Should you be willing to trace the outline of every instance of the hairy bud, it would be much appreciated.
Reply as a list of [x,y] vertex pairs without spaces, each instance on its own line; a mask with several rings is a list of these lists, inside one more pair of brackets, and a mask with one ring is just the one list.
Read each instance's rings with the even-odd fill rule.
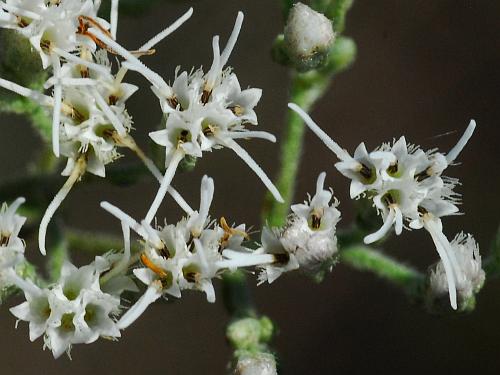
[[335,37],[331,21],[322,14],[301,3],[297,3],[291,10],[288,17],[284,32],[284,37],[285,43],[289,57],[299,71],[307,71],[323,65],[327,58]]

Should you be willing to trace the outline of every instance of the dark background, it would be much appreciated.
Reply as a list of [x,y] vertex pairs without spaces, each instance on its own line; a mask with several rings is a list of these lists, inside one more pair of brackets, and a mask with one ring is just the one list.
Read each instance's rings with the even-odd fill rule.
[[[369,149],[401,135],[426,149],[440,147],[444,152],[454,145],[471,118],[477,119],[478,130],[460,157],[461,165],[447,170],[447,175],[460,178],[464,215],[444,219],[445,230],[450,238],[461,229],[474,234],[485,256],[499,223],[498,216],[498,162],[500,64],[500,2],[482,0],[388,1],[357,1],[347,18],[346,35],[356,39],[359,55],[353,68],[335,78],[334,83],[312,114],[322,127],[349,151],[365,140]],[[461,371],[485,374],[499,372],[500,311],[500,281],[489,280],[479,296],[477,310],[468,316],[434,317],[411,305],[399,290],[374,277],[340,265],[319,285],[300,275],[286,275],[273,284],[254,288],[254,296],[261,312],[271,317],[281,329],[273,344],[279,354],[283,374],[378,373],[451,373]],[[30,344],[26,322],[14,330],[15,318],[7,311],[17,300],[0,307],[0,374],[196,374],[222,374],[230,354],[224,338],[224,328],[228,318],[220,297],[215,304],[208,304],[202,293],[185,293],[180,302],[153,305],[136,324],[126,330],[118,343],[99,340],[96,344],[75,346],[72,361],[64,357],[55,361],[49,351],[42,352],[42,340]],[[242,85],[263,88],[263,97],[258,108],[260,127],[280,136],[287,103],[288,71],[270,61],[269,48],[275,36],[283,29],[279,0],[200,1],[162,1],[140,18],[121,17],[118,38],[125,47],[135,49],[192,5],[196,10],[191,20],[159,46],[157,55],[143,59],[152,68],[171,80],[176,64],[186,69],[211,64],[211,37],[217,33],[226,41],[238,10],[244,10],[246,16],[241,37],[231,59]],[[196,207],[202,174],[215,177],[216,192],[212,214],[259,227],[259,209],[265,188],[228,149],[205,155],[192,173],[177,176],[173,182]],[[147,177],[134,186],[125,189],[102,184],[79,184],[64,204],[67,222],[74,227],[119,233],[119,224],[97,206],[100,200],[109,200],[136,217],[143,216],[154,196],[157,184]],[[295,202],[303,200],[307,191],[313,191],[318,172],[327,170],[327,183],[335,189],[343,216],[340,226],[346,226],[353,217],[353,205],[348,196],[348,182],[333,169],[334,157],[312,134],[308,132]],[[1,116],[0,163],[3,179],[22,175],[42,143],[21,117]],[[429,236],[421,231],[406,232],[386,243],[385,251],[424,270],[438,258]],[[147,132],[155,127],[160,114],[157,101],[142,78],[130,73],[127,80],[140,83],[144,90],[129,100],[129,112],[134,116],[137,142],[147,146]],[[244,145],[272,177],[277,171],[278,146],[255,140]],[[170,201],[160,209],[170,222],[177,220],[181,211]],[[27,258],[38,257],[33,245],[27,252]]]

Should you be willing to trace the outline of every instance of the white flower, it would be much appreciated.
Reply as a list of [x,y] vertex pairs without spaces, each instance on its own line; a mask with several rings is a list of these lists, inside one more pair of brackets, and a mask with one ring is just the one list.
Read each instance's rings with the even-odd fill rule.
[[265,282],[271,283],[274,281],[284,273],[298,269],[300,266],[298,261],[294,253],[285,248],[281,240],[281,231],[276,228],[270,229],[264,226],[261,238],[262,248],[256,251],[256,253],[272,255],[274,261],[269,264],[261,266],[262,270],[258,277],[258,283],[259,285]]
[[96,341],[99,337],[114,338],[120,337],[120,332],[113,318],[119,314],[120,300],[119,295],[113,295],[103,292],[100,285],[100,276],[103,270],[95,263],[79,268],[68,262],[62,266],[60,279],[56,284],[44,289],[38,287],[30,281],[25,281],[14,274],[10,276],[14,283],[24,291],[26,302],[10,309],[11,313],[21,320],[29,322],[30,332],[30,340],[34,341],[43,334],[45,344],[52,352],[56,359],[66,351],[68,355],[72,345],[83,343],[88,344]]
[[9,270],[13,270],[15,266],[22,262],[24,258],[25,244],[23,240],[19,238],[19,233],[21,228],[27,219],[15,213],[20,205],[25,202],[25,198],[17,198],[9,207],[5,202],[2,206],[0,212],[0,290],[11,284],[8,277]]
[[[479,291],[483,284],[485,279],[485,273],[482,268],[478,245],[472,235],[461,232],[455,236],[450,245],[451,249],[450,256],[454,264],[454,272],[456,272],[456,288],[461,301],[465,301]],[[430,279],[430,287],[434,294],[438,296],[447,293],[449,289],[445,268],[441,260],[431,272]]]

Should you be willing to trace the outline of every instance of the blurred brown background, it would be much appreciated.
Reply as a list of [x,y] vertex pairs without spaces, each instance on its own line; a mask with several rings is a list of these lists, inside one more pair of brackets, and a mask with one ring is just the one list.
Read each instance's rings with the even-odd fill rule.
[[[478,130],[460,157],[461,165],[448,170],[447,174],[461,179],[464,215],[445,219],[445,229],[450,238],[461,229],[474,234],[485,256],[499,223],[498,166],[500,64],[500,3],[495,1],[451,0],[427,1],[357,1],[348,16],[346,33],[358,44],[358,59],[351,69],[335,78],[333,85],[311,115],[349,151],[364,140],[370,149],[401,134],[426,149],[439,146],[444,152],[454,144],[472,117],[478,121]],[[254,287],[253,294],[261,312],[275,320],[281,330],[274,341],[284,374],[393,373],[433,373],[473,372],[483,374],[499,372],[500,314],[500,280],[488,281],[478,299],[477,311],[467,316],[434,317],[411,305],[400,291],[372,276],[339,265],[319,286],[301,275],[287,275],[270,286]],[[65,357],[55,361],[40,341],[29,343],[27,324],[21,322],[16,332],[14,318],[7,309],[18,301],[0,307],[0,374],[222,374],[230,354],[223,335],[227,316],[220,300],[209,305],[201,293],[186,293],[180,302],[153,305],[136,324],[126,330],[117,344],[101,340],[95,344],[75,346],[72,362]],[[242,86],[262,87],[264,94],[258,109],[261,128],[280,135],[287,102],[287,71],[269,60],[270,45],[283,26],[279,0],[197,1],[163,1],[139,18],[121,17],[118,36],[124,46],[134,49],[193,5],[196,12],[191,20],[158,48],[158,53],[144,61],[164,76],[172,78],[176,64],[186,69],[211,63],[211,36],[219,33],[224,41],[232,27],[238,9],[246,12],[242,34],[230,62],[235,68]],[[264,192],[263,186],[229,150],[223,150],[204,156],[193,173],[176,176],[175,185],[197,206],[201,175],[206,174],[215,177],[216,191],[213,214],[259,226],[259,208]],[[63,205],[67,222],[75,227],[119,232],[119,224],[97,206],[100,200],[109,200],[137,217],[144,215],[157,189],[154,180],[146,178],[131,188],[120,188],[102,184],[80,184]],[[303,200],[307,191],[313,191],[318,172],[327,170],[327,180],[340,200],[344,227],[353,218],[352,203],[348,197],[348,182],[333,169],[334,157],[312,134],[308,132],[295,202]],[[21,117],[1,116],[0,163],[3,179],[22,175],[41,142]],[[386,243],[385,251],[423,270],[438,259],[429,236],[414,230]],[[160,115],[158,103],[143,79],[131,73],[127,78],[145,89],[129,101],[129,112],[134,116],[138,142],[147,146],[147,132],[155,127]],[[277,171],[278,146],[255,141],[244,145],[271,176]],[[161,209],[169,221],[176,221],[180,212],[170,200]],[[33,245],[26,257],[38,257]]]

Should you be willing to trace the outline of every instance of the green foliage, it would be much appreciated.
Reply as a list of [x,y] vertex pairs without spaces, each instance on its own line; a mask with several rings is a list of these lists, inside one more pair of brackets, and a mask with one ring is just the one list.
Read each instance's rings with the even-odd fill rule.
[[[0,55],[0,77],[13,81],[21,85],[35,89],[41,89],[47,77],[47,73],[42,68],[41,61],[38,53],[34,52],[28,39],[24,37],[12,30],[2,29],[0,32],[0,45],[2,45],[2,52]],[[7,96],[7,92],[2,89],[0,98],[3,100]],[[10,96],[15,97],[15,94],[8,93]]]
[[[43,85],[47,78],[47,72],[42,69],[41,61],[39,55],[33,51],[30,42],[16,32],[11,30],[3,29],[0,32],[0,45],[2,45],[2,52],[0,55],[0,77],[14,82],[20,85],[36,90],[43,90]],[[0,112],[14,113],[27,116],[45,141],[50,141],[51,135],[51,120],[46,114],[44,109],[30,100],[19,96],[7,90],[0,89]]]

